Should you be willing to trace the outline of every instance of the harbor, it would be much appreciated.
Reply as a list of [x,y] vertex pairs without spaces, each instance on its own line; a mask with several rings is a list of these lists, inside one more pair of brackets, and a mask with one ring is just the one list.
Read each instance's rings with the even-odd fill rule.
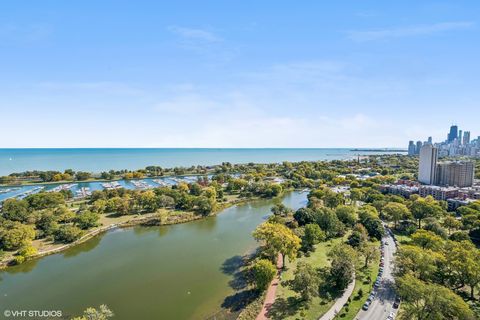
[[[179,183],[194,183],[198,181],[198,176],[193,175],[189,176],[160,177],[156,178],[148,178],[133,180],[123,180],[103,182],[95,181],[85,182],[50,184],[40,184],[33,186],[11,187],[0,187],[0,202],[10,198],[24,199],[28,196],[42,191],[49,192],[71,191],[74,198],[79,199],[85,198],[91,195],[93,191],[104,190],[111,190],[123,188],[133,190],[145,190],[160,187],[166,187],[178,184]],[[207,179],[211,179],[212,175],[207,175]]]

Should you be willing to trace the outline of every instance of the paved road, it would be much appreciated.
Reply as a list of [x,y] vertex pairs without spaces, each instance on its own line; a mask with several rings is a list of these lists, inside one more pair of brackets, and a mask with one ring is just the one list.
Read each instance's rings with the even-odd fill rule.
[[395,312],[398,311],[393,308],[395,297],[393,271],[393,260],[396,249],[393,238],[387,233],[387,236],[382,241],[389,244],[384,246],[385,249],[384,272],[382,277],[380,286],[377,291],[377,296],[370,306],[369,311],[360,311],[355,319],[360,320],[386,320],[391,312]]

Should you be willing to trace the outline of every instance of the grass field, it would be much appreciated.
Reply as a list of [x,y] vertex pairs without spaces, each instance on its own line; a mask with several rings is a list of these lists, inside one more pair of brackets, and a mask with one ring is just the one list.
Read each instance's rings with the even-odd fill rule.
[[293,262],[287,263],[287,270],[283,272],[281,282],[277,290],[277,299],[271,310],[270,315],[272,319],[317,319],[327,311],[328,311],[333,304],[336,297],[331,297],[330,299],[319,297],[314,297],[307,306],[300,302],[296,293],[288,288],[286,282],[293,279],[297,264],[301,261],[308,263],[316,268],[324,267],[329,265],[327,254],[332,247],[345,240],[343,237],[318,244],[315,251],[311,253],[310,257],[302,257]]

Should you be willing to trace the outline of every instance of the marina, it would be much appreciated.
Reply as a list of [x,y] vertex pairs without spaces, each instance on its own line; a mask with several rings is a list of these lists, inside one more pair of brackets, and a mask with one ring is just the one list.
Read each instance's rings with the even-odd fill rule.
[[14,197],[20,200],[25,198],[30,195],[38,193],[44,189],[46,188],[42,186],[39,186],[22,193]]
[[112,182],[102,183],[102,186],[103,188],[108,190],[122,188],[122,187],[119,182],[115,181]]
[[0,190],[0,194],[8,193],[10,192],[14,192],[20,190],[20,188],[8,188]]
[[143,190],[152,188],[154,187],[150,185],[144,180],[133,180],[129,182],[134,185],[136,189],[137,189]]
[[78,185],[76,184],[63,184],[58,186],[57,186],[52,189],[51,189],[46,192],[55,192],[66,191],[70,190],[76,186]]
[[75,195],[76,198],[79,199],[85,198],[91,195],[92,193],[89,187],[81,187],[80,189],[76,190]]

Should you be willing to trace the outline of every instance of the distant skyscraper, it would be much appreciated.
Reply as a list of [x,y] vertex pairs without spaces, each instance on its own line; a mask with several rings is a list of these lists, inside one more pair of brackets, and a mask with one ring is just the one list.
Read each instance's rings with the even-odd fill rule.
[[423,145],[423,142],[421,141],[417,141],[416,146],[416,150],[415,152],[416,154],[420,154],[420,151]]
[[409,143],[408,150],[408,155],[411,156],[415,155],[416,153],[416,147],[414,141],[410,141]]
[[458,126],[456,125],[452,125],[450,129],[450,132],[448,136],[448,142],[450,143],[454,141],[454,140],[458,138]]
[[428,142],[429,144],[433,144],[433,140],[432,137],[428,137]]
[[463,131],[461,130],[459,130],[458,140],[459,144],[462,144]]
[[438,154],[438,149],[431,144],[427,144],[421,147],[420,154],[420,158],[418,179],[421,183],[429,185],[433,185],[436,180],[436,170]]
[[466,145],[470,143],[471,135],[470,131],[465,131],[464,133],[463,140],[463,144]]

